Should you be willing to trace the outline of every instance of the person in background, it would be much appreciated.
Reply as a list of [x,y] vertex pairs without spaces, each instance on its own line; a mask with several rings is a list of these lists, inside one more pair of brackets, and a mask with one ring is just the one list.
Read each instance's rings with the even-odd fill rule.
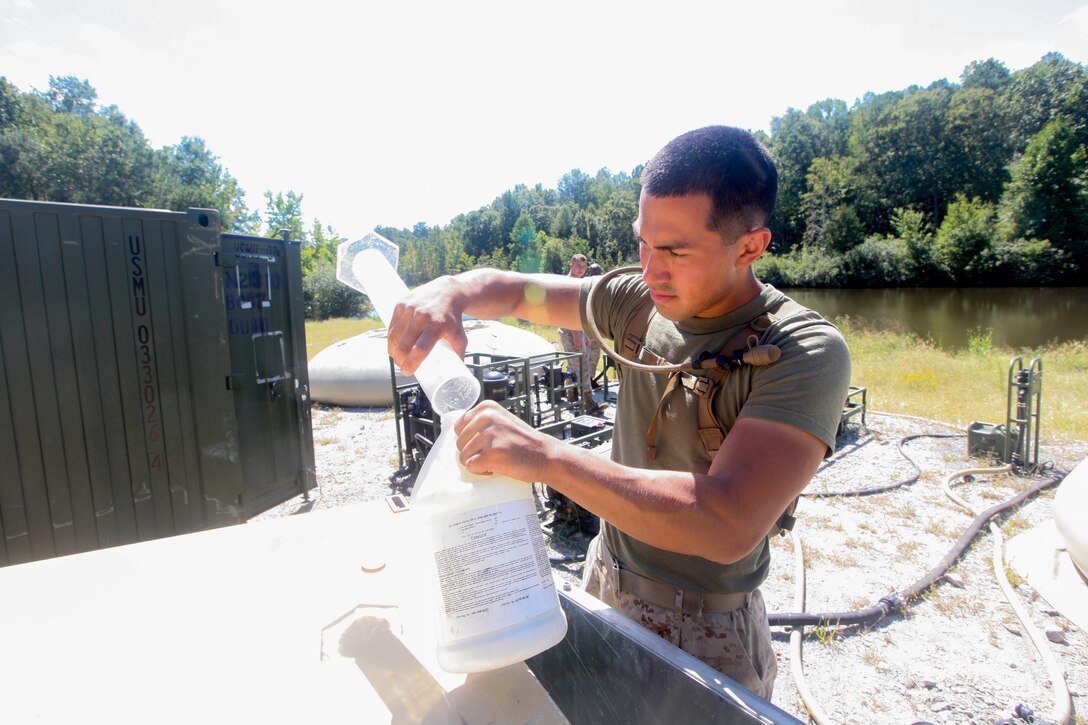
[[[389,329],[388,352],[406,374],[412,374],[438,339],[447,339],[457,352],[466,349],[462,312],[487,320],[509,315],[572,330],[587,328],[591,314],[602,337],[623,342],[632,323],[649,311],[639,347],[672,364],[727,353],[734,340],[756,337],[761,345],[777,347],[780,357],[762,366],[745,364],[727,374],[712,399],[699,394],[710,387],[709,373],[703,367],[674,375],[629,369],[619,389],[610,460],[536,430],[492,400],[479,403],[455,423],[460,462],[471,472],[500,474],[552,487],[601,518],[601,531],[589,545],[582,586],[618,611],[768,700],[778,670],[760,586],[770,569],[770,536],[825,457],[832,453],[850,378],[850,352],[836,327],[756,277],[753,266],[771,244],[770,220],[777,191],[777,171],[767,149],[746,130],[712,125],[670,140],[643,168],[636,231],[642,273],[604,279],[479,269],[423,284],[399,303]],[[714,415],[714,427],[699,425],[708,401]]]
[[[580,390],[584,410],[591,414],[598,413],[608,405],[601,406],[593,401],[591,379],[600,355],[600,346],[595,343],[596,357],[591,368],[588,360],[589,350],[587,346],[587,339],[583,331],[576,329],[559,328],[558,333],[563,351],[569,353],[582,353],[582,358],[572,358],[566,362],[567,372],[575,374],[577,385],[573,390],[572,401],[577,399]],[[568,277],[583,278],[587,274],[588,260],[585,255],[580,253],[572,256],[569,265]]]

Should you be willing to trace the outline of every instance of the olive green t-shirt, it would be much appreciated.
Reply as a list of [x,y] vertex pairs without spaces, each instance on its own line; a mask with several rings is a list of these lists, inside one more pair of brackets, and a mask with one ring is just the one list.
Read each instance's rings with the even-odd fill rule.
[[[782,353],[778,362],[762,367],[744,366],[728,374],[713,400],[716,416],[726,432],[742,417],[758,418],[791,425],[818,437],[832,453],[850,378],[850,353],[839,331],[815,312],[805,309],[777,320],[761,337],[760,343],[776,345]],[[697,433],[697,395],[682,386],[672,392],[663,407],[657,429],[655,460],[649,461],[646,435],[666,385],[668,376],[627,370],[620,385],[612,447],[612,459],[629,467],[706,473],[712,460]],[[770,558],[767,536],[742,560],[727,565],[654,547],[602,520],[601,534],[614,557],[634,573],[692,591],[706,593],[732,593],[753,591],[766,578]],[[671,363],[685,362],[705,350],[717,355],[745,326],[786,295],[767,285],[758,297],[738,309],[716,318],[694,318],[676,323],[654,314],[645,336],[645,346]],[[639,274],[617,276],[595,290],[593,313],[602,337],[609,339],[626,332],[627,324],[648,298],[648,291]],[[587,326],[586,306],[589,289],[597,280],[586,280],[581,287],[582,327]],[[725,536],[728,532],[707,530],[706,536]],[[766,456],[778,455],[775,450],[766,450]]]

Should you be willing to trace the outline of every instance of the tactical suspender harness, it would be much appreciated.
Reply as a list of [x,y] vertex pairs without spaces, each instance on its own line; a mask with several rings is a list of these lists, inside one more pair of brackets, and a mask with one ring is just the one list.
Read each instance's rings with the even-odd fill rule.
[[[770,326],[781,319],[806,309],[791,300],[782,300],[751,321],[716,354],[705,352],[694,358],[689,365],[674,366],[645,346],[645,337],[657,309],[648,298],[646,304],[636,313],[623,332],[614,339],[622,345],[622,355],[614,355],[621,376],[631,369],[630,360],[654,366],[668,366],[668,370],[654,371],[668,376],[667,384],[647,432],[647,444],[650,461],[656,457],[656,438],[658,422],[667,399],[681,385],[698,396],[698,435],[708,453],[712,456],[721,448],[726,433],[714,410],[714,400],[729,372],[747,364],[758,366],[773,364],[781,356],[778,347],[760,344],[760,339]],[[795,522],[794,512],[797,504],[796,497],[773,526],[769,535],[792,529]],[[703,370],[707,376],[693,375],[689,370]],[[604,345],[606,352],[613,352]]]

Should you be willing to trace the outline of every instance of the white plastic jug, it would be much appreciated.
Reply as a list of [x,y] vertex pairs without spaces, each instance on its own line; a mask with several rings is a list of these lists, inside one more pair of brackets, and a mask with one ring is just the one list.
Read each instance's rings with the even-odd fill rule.
[[[459,464],[454,426],[459,417],[479,399],[480,383],[446,342],[440,341],[414,374],[442,421],[440,434],[417,477],[410,502],[422,524],[426,564],[436,585],[438,661],[447,672],[464,673],[495,669],[524,660],[560,642],[568,628],[558,598],[530,485],[504,476],[477,476]],[[395,271],[399,248],[381,235],[372,232],[361,239],[338,247],[337,277],[342,283],[367,294],[387,327],[396,304],[408,291]]]
[[412,509],[422,520],[425,555],[439,591],[437,633],[439,665],[448,672],[477,672],[499,668],[524,660],[562,641],[568,626],[558,598],[530,485],[504,476],[472,474],[458,462],[454,425],[462,412],[443,414],[441,432],[418,475],[411,499]]

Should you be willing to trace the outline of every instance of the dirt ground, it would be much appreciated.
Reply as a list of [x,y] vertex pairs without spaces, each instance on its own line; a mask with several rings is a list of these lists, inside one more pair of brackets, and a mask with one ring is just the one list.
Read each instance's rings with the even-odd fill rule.
[[[1040,718],[1054,708],[1054,695],[1043,660],[999,588],[992,569],[992,535],[984,528],[971,547],[925,594],[871,625],[805,627],[803,643],[803,676],[831,723],[990,723],[1014,716],[1016,706],[1027,706]],[[974,518],[941,490],[945,477],[958,470],[989,464],[967,457],[965,431],[940,422],[868,412],[864,426],[848,425],[834,457],[824,463],[801,499],[795,533],[804,544],[805,612],[842,612],[868,609],[888,594],[906,589],[939,563]],[[255,520],[376,499],[407,490],[412,480],[395,474],[401,464],[394,413],[390,408],[353,409],[318,406],[313,413],[318,485],[309,502],[297,497],[259,516]],[[1053,640],[1046,642],[1065,675],[1077,722],[1088,722],[1088,637],[1013,572],[1014,591],[1027,608],[1034,626]],[[798,613],[793,540],[789,534],[772,540],[772,570],[762,588],[769,613]],[[556,525],[542,508],[544,530],[557,575],[576,582],[589,535],[570,525]],[[980,475],[955,486],[955,490],[975,511],[989,509],[1042,479],[1010,475]],[[789,629],[772,626],[779,670],[772,702],[800,719],[808,720],[791,668]],[[1052,519],[1053,487],[995,518],[1008,538]],[[1046,440],[1044,420],[1039,460],[1066,472],[1088,455],[1088,442]],[[863,489],[908,481],[915,476],[917,480],[874,495],[818,497],[814,495]]]

